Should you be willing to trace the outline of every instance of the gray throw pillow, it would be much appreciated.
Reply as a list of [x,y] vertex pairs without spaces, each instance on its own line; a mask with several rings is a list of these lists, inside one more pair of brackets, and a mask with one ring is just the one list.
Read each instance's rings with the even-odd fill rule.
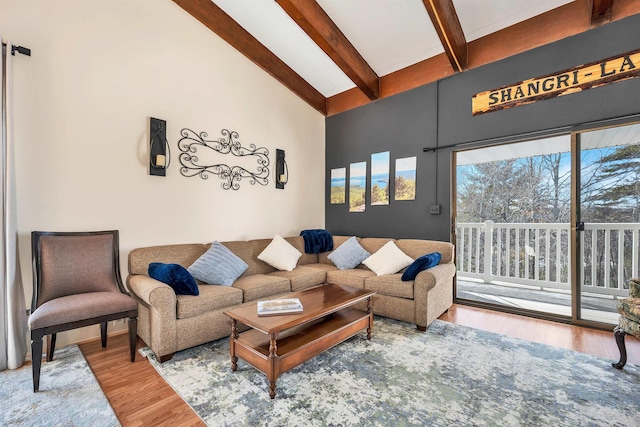
[[187,270],[197,280],[210,284],[217,284],[227,286],[231,286],[235,280],[243,274],[247,270],[248,266],[245,262],[225,246],[218,242],[214,241],[208,251],[195,261]]
[[356,268],[363,261],[368,258],[371,254],[368,252],[360,245],[355,236],[354,235],[334,250],[328,257],[336,266],[340,270]]

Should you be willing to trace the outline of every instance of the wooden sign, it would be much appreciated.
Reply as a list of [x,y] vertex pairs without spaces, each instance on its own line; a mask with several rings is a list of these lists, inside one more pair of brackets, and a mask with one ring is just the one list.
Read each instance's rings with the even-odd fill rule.
[[472,103],[472,115],[476,115],[531,103],[544,99],[548,99],[574,93],[615,82],[640,76],[640,49],[632,52],[603,60],[575,67],[571,69],[541,77],[529,79],[522,82],[496,89],[479,93],[473,96]]

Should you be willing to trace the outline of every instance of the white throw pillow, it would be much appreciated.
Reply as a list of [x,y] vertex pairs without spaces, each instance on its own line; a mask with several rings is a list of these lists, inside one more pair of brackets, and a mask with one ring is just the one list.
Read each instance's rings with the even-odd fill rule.
[[259,254],[257,258],[279,270],[291,271],[296,267],[298,259],[302,256],[301,252],[299,251],[283,238],[279,235],[275,235],[271,243]]
[[379,276],[389,274],[394,274],[406,267],[412,264],[414,260],[408,256],[397,247],[393,241],[389,241],[376,252],[363,261],[362,263]]

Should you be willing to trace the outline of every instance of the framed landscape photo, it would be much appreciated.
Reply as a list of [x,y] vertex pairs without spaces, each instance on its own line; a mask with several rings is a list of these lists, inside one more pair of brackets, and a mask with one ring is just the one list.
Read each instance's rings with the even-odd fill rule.
[[415,200],[416,190],[416,157],[404,158],[396,159],[395,178],[395,200]]
[[371,155],[371,205],[389,205],[389,163],[390,159],[389,155],[389,151],[385,152],[377,153]]
[[346,200],[346,168],[337,168],[335,169],[331,169],[331,180],[330,184],[331,188],[331,193],[330,204],[344,204]]
[[366,162],[350,163],[349,178],[350,183],[349,194],[349,212],[364,212],[366,204]]

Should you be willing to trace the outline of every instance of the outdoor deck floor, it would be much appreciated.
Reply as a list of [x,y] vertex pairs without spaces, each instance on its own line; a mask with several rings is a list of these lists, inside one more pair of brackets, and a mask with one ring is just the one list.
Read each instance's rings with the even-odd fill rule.
[[[500,284],[484,283],[458,277],[457,282],[457,297],[479,302],[484,302],[503,305],[510,307],[539,311],[567,316],[571,316],[571,294],[566,291],[555,291],[534,289]],[[609,296],[598,297],[590,296],[582,296],[582,317],[587,320],[599,321],[613,325],[617,324],[618,316],[616,308],[616,300]]]

